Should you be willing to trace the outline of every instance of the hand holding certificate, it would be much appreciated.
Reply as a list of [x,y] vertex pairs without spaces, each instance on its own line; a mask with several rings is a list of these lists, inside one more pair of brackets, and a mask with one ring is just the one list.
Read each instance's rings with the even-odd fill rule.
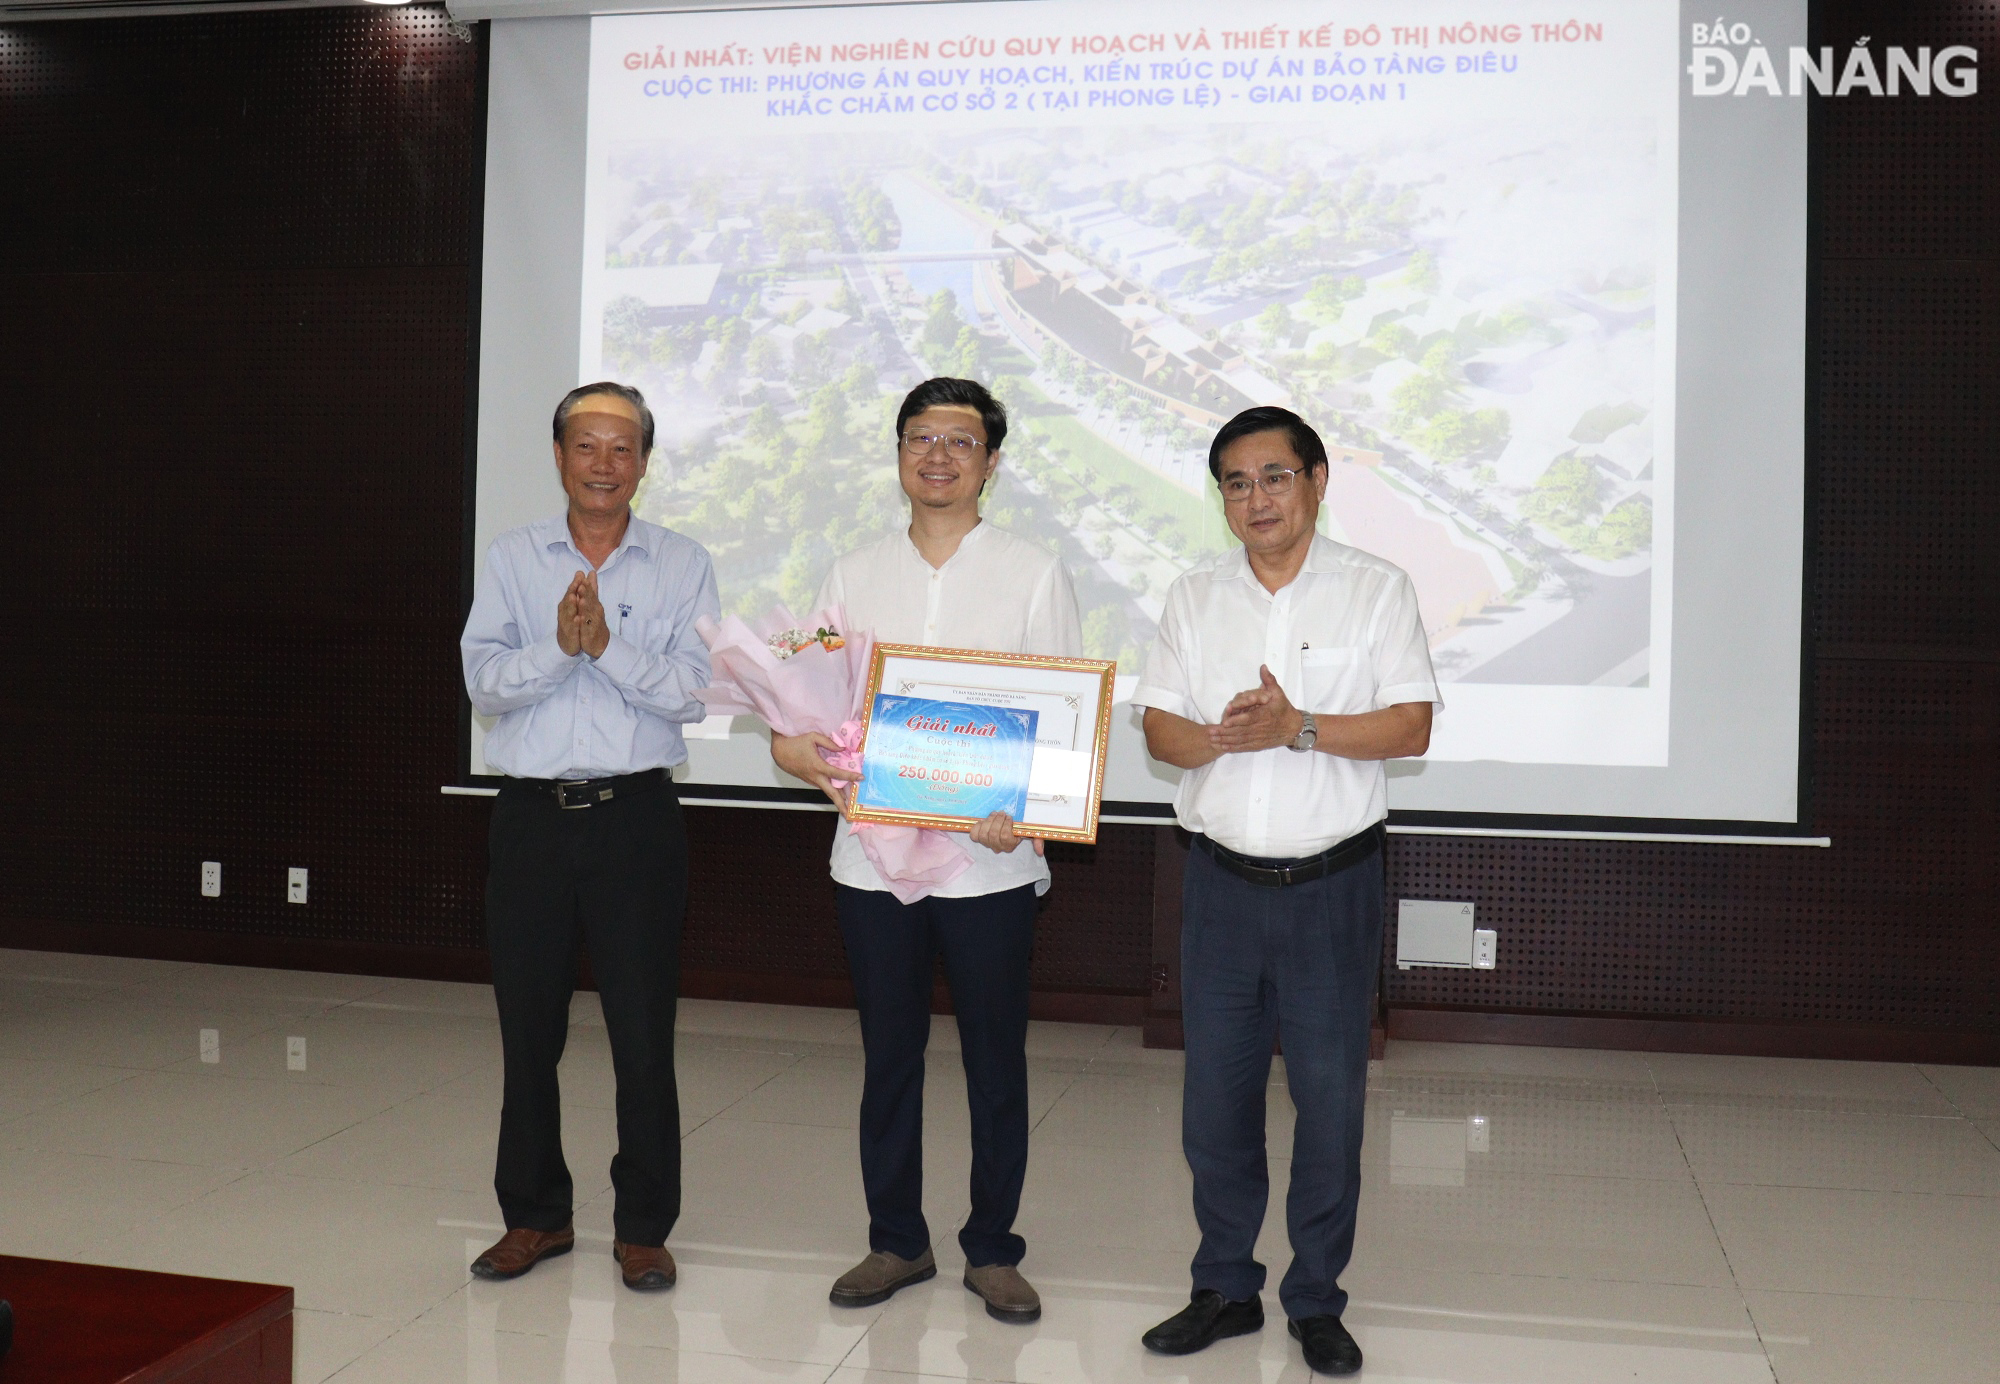
[[1017,835],[1090,843],[1096,839],[1115,670],[1114,662],[884,644],[876,646],[863,712],[861,781],[849,792],[848,811],[852,820],[966,831],[996,810],[1015,818]]
[[[862,728],[859,717],[871,668],[872,637],[852,629],[841,606],[834,606],[802,621],[781,605],[754,628],[736,616],[698,623],[697,629],[710,650],[714,683],[696,695],[713,713],[757,715],[780,736],[817,735],[835,749],[816,753],[845,774],[857,767]],[[970,862],[960,842],[934,831],[856,824],[864,851],[888,888],[903,902],[909,903],[959,876]]]

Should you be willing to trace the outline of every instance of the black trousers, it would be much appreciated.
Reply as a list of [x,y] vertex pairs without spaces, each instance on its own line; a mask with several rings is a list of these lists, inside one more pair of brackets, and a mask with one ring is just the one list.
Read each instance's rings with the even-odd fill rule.
[[871,1249],[914,1260],[932,1246],[923,1209],[923,1092],[935,960],[941,953],[957,1017],[968,1096],[972,1146],[971,1212],[958,1240],[970,1266],[1017,1265],[1025,1254],[1025,1242],[1014,1232],[1028,1156],[1028,1095],[1025,1045],[1028,1017],[1029,967],[1036,903],[1033,885],[972,898],[929,898],[904,906],[889,892],[837,886],[838,917],[857,998],[865,1053],[864,1091],[860,1117],[860,1158],[869,1213]]
[[614,800],[579,810],[564,810],[549,796],[521,783],[503,785],[492,815],[487,903],[488,935],[504,1052],[504,1091],[494,1185],[507,1227],[557,1231],[572,1221],[573,1184],[563,1156],[557,1067],[566,1045],[580,942],[588,946],[615,1064],[618,1149],[610,1170],[615,1192],[614,1229],[619,1239],[642,1247],[663,1245],[681,1210],[681,1167],[674,1041],[681,935],[687,884],[687,848],[682,810],[671,782],[663,777],[657,787],[622,789]]

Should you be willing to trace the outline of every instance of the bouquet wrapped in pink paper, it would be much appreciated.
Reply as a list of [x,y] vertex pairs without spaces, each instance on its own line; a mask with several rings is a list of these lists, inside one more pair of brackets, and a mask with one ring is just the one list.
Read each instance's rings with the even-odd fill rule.
[[[781,604],[755,626],[735,616],[698,621],[696,629],[710,651],[713,683],[695,694],[713,714],[756,715],[777,734],[791,737],[815,731],[837,741],[840,751],[822,756],[837,767],[858,772],[861,764],[861,704],[866,691],[874,643],[872,634],[848,629],[844,609],[835,605],[802,621]],[[963,872],[971,862],[965,848],[952,834],[928,829],[847,823],[885,884],[904,904],[916,901]]]

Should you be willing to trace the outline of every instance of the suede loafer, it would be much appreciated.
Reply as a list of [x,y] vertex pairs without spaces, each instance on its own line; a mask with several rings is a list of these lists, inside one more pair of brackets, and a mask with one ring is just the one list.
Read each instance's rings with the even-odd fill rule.
[[660,1291],[673,1287],[677,1279],[677,1268],[671,1253],[663,1246],[639,1246],[613,1239],[613,1257],[620,1266],[622,1281],[627,1288],[642,1291]]
[[1183,1355],[1201,1351],[1219,1339],[1260,1331],[1265,1321],[1260,1297],[1232,1302],[1213,1289],[1204,1289],[1196,1292],[1186,1308],[1143,1334],[1142,1343],[1147,1349],[1160,1354]]
[[1322,1315],[1308,1318],[1289,1320],[1288,1333],[1301,1343],[1306,1364],[1315,1372],[1332,1376],[1345,1376],[1357,1373],[1362,1367],[1363,1359],[1361,1350],[1338,1316]]
[[868,1306],[885,1301],[902,1288],[935,1277],[936,1269],[933,1253],[927,1248],[917,1259],[907,1259],[885,1252],[873,1252],[836,1281],[829,1293],[829,1300],[836,1305],[852,1307]]
[[522,1228],[509,1230],[502,1238],[473,1261],[469,1271],[475,1276],[492,1282],[518,1278],[543,1260],[570,1253],[574,1246],[574,1228],[566,1226],[558,1232],[543,1232]]
[[988,1315],[1002,1322],[1024,1324],[1038,1320],[1042,1312],[1038,1294],[1013,1265],[995,1265],[975,1267],[967,1265],[963,1279],[964,1286],[984,1300]]

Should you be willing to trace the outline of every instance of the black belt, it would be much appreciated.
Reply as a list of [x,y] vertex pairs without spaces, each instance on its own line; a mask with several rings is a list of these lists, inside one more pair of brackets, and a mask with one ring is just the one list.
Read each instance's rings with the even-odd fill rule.
[[1193,837],[1194,844],[1225,870],[1254,885],[1276,888],[1316,880],[1359,863],[1380,849],[1384,828],[1378,823],[1315,856],[1288,860],[1245,856],[1232,851],[1199,834]]
[[622,793],[628,795],[636,791],[657,788],[670,782],[664,769],[655,768],[631,774],[583,780],[562,780],[519,778],[510,780],[538,793],[553,797],[559,808],[567,810],[585,809],[613,801]]

